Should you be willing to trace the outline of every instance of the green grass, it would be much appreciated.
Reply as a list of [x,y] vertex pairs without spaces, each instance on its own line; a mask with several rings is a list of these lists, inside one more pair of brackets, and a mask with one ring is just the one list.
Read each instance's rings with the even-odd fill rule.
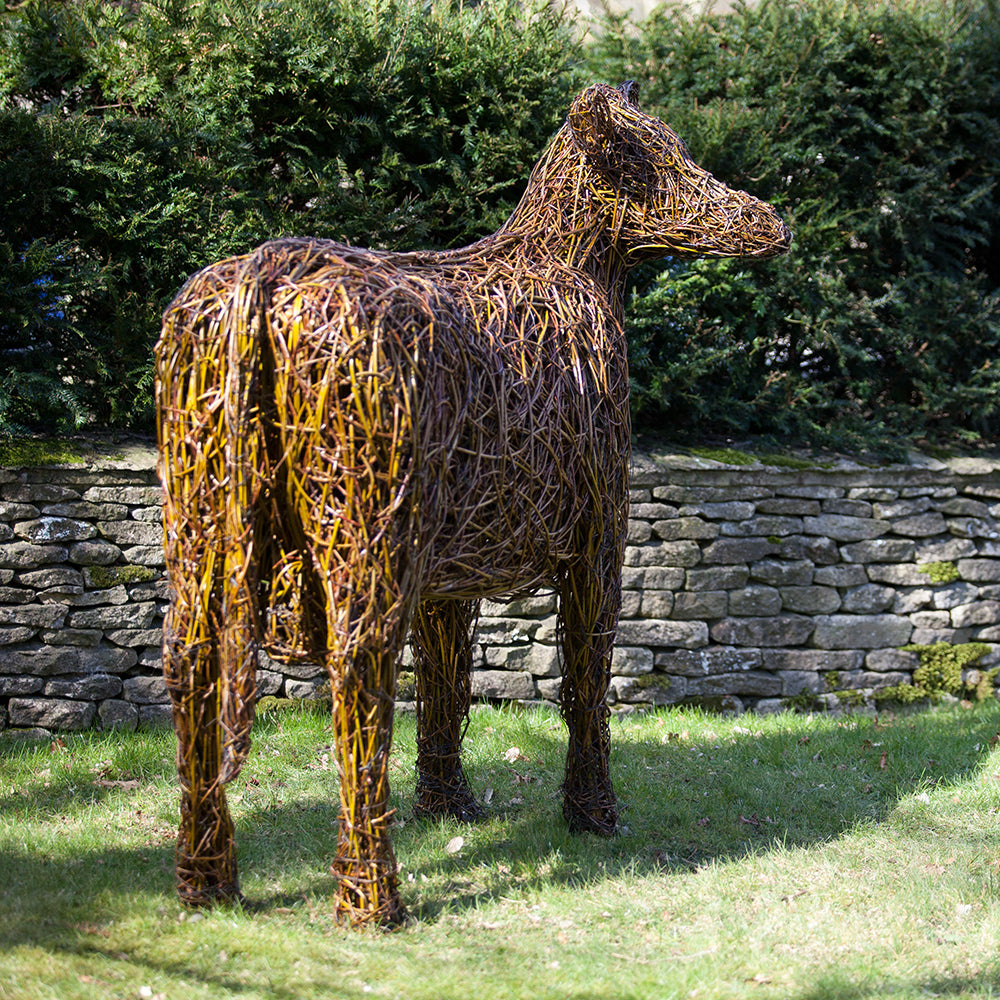
[[[481,793],[489,788],[491,816],[475,826],[411,819],[415,730],[411,718],[398,719],[392,768],[399,824],[394,832],[404,898],[415,920],[394,934],[345,930],[332,921],[328,904],[335,792],[326,719],[309,711],[271,712],[258,722],[253,757],[230,789],[248,909],[185,914],[172,895],[172,845],[176,805],[171,734],[66,736],[63,745],[20,746],[0,733],[0,998],[348,998],[382,997],[420,1000],[746,998],[794,1000],[1000,996],[1000,749],[1000,704],[879,718],[786,715],[727,719],[677,709],[613,722],[613,765],[625,829],[613,840],[568,835],[561,818],[559,790],[565,741],[554,713],[476,711],[467,738],[469,775]],[[465,840],[456,854],[445,849],[458,836]]]
[[57,439],[25,438],[12,438],[0,437],[0,467],[21,468],[57,464],[78,464],[84,461],[79,447],[76,443]]

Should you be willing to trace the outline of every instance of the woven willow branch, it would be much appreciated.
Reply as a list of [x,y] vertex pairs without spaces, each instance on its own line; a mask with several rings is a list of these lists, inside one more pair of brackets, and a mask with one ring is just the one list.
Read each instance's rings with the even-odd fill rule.
[[569,732],[563,810],[572,829],[611,834],[618,814],[608,766],[609,736],[605,698],[620,601],[629,454],[628,379],[621,311],[625,272],[639,261],[668,255],[769,256],[785,251],[791,236],[771,207],[721,184],[694,164],[671,129],[637,109],[633,84],[584,90],[536,168],[518,209],[497,233],[464,249],[440,253],[380,253],[313,239],[283,239],[208,268],[191,278],[167,311],[158,350],[158,393],[167,565],[174,596],[166,628],[164,667],[173,702],[182,796],[177,868],[180,898],[193,905],[240,898],[231,824],[223,788],[246,760],[254,701],[256,652],[262,642],[278,657],[321,659],[330,674],[341,808],[335,860],[336,911],[352,923],[403,919],[389,834],[388,769],[397,660],[412,627],[418,691],[418,812],[472,818],[480,812],[459,761],[469,704],[472,631],[480,599],[558,588],[564,677],[560,701]]

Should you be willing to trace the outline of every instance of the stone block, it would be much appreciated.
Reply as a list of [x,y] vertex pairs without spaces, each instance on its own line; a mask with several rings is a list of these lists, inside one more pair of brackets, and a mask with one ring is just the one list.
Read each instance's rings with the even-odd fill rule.
[[[558,703],[560,695],[562,683],[562,677],[557,677],[553,678],[540,678],[536,680],[536,688],[538,697],[550,702]],[[612,700],[609,688],[609,696],[608,701]]]
[[654,655],[649,649],[643,647],[623,646],[616,645],[612,653],[611,674],[619,676],[638,676],[652,672],[654,667]]
[[53,630],[42,630],[38,636],[41,642],[52,645],[68,645],[82,647],[96,647],[104,634],[99,630],[62,628]]
[[777,671],[804,671],[821,672],[836,671],[841,673],[859,669],[863,660],[863,653],[854,650],[800,649],[768,649],[763,651],[763,667],[768,670]]
[[674,598],[672,617],[677,620],[707,620],[721,618],[727,614],[728,602],[728,594],[725,590],[711,591],[680,592],[676,594]]
[[95,526],[90,522],[58,517],[42,517],[37,519],[15,524],[14,531],[17,536],[31,543],[42,544],[53,542],[73,542],[93,538],[97,533]]
[[758,584],[729,592],[728,613],[732,616],[766,616],[775,615],[781,611],[782,603],[779,591],[775,588],[764,585]]
[[23,586],[32,588],[36,590],[53,590],[64,587],[75,588],[82,587],[84,582],[81,571],[65,567],[54,567],[45,569],[24,572],[18,575],[18,582]]
[[1000,540],[1000,523],[990,518],[985,519],[967,518],[949,518],[947,522],[947,531],[960,538]]
[[139,716],[139,727],[150,728],[171,727],[173,721],[171,705],[167,704],[143,704],[138,706]]
[[8,705],[8,714],[10,725],[16,727],[39,727],[52,731],[80,731],[90,728],[97,714],[97,707],[93,702],[43,698],[12,698]]
[[860,615],[839,614],[826,616],[818,616],[815,620],[816,627],[812,637],[812,645],[832,649],[870,649],[904,645],[909,641],[913,630],[913,625],[907,618],[889,614],[877,615]]
[[484,662],[486,666],[520,672],[527,672],[534,676],[558,676],[561,672],[561,654],[559,645],[545,645],[538,643],[508,647],[487,646],[484,652]]
[[653,618],[664,619],[670,617],[674,604],[674,594],[670,591],[645,590],[641,593],[640,615],[644,618]]
[[491,670],[475,670],[471,672],[472,697],[511,700],[523,700],[535,697],[535,683],[531,674],[523,671]]
[[746,501],[729,501],[727,502],[705,502],[681,507],[679,511],[680,516],[704,517],[712,520],[729,521],[741,521],[752,517],[756,511],[754,503]]
[[897,593],[895,589],[875,583],[869,583],[847,590],[843,597],[842,610],[846,612],[861,614],[875,614],[889,609],[894,606]]
[[674,518],[678,516],[678,508],[662,503],[636,503],[629,506],[629,517],[651,521]]
[[[514,645],[530,642],[537,628],[537,624],[520,618],[508,617],[498,618],[480,617],[476,627],[475,637],[476,641],[498,645]],[[550,623],[554,627],[554,620]]]
[[163,494],[160,486],[124,486],[93,486],[86,490],[83,495],[84,500],[96,503],[110,502],[135,506],[161,506],[163,502]]
[[0,674],[25,674],[43,677],[76,672],[79,664],[80,652],[74,647],[33,646],[29,647],[6,647],[0,647]]
[[45,681],[39,677],[20,675],[9,676],[0,674],[0,697],[23,696],[40,693],[43,689]]
[[868,578],[863,565],[852,563],[839,563],[834,565],[817,568],[814,577],[814,584],[842,588],[847,588],[859,586],[867,582]]
[[948,516],[964,516],[982,519],[989,518],[991,514],[990,506],[985,502],[966,497],[960,497],[956,496],[933,504],[934,509]]
[[937,512],[929,512],[911,517],[898,519],[892,522],[892,533],[910,538],[920,538],[933,536],[945,533],[949,528],[943,516]]
[[720,532],[719,525],[696,517],[685,516],[667,520],[655,521],[652,526],[652,533],[661,539],[666,541],[703,539],[710,540],[716,538]]
[[947,585],[940,585],[934,589],[932,593],[931,604],[933,608],[950,610],[952,608],[975,601],[979,596],[979,588],[972,584],[965,582],[955,582]]
[[83,676],[51,679],[45,685],[44,695],[51,698],[63,698],[84,701],[99,701],[109,698],[116,698],[122,691],[123,686],[120,678],[109,674],[91,674]]
[[783,558],[789,560],[807,560],[820,565],[827,565],[836,563],[840,561],[840,555],[836,542],[830,538],[813,536],[788,536],[781,539],[778,554]]
[[925,629],[930,629],[949,628],[951,625],[951,619],[950,612],[946,610],[939,610],[935,611],[927,611],[915,612],[909,616],[915,627]]
[[154,627],[147,629],[128,629],[112,630],[104,633],[108,641],[118,646],[135,647],[144,647],[155,646],[159,648],[162,644],[162,628],[157,628],[154,621]]
[[701,556],[703,564],[744,564],[758,561],[779,551],[780,546],[763,538],[720,538],[706,546]]
[[772,515],[758,515],[743,521],[726,521],[721,523],[721,535],[735,537],[748,537],[752,536],[763,537],[792,535],[802,533],[802,518]]
[[25,604],[34,599],[36,595],[34,590],[16,587],[0,586],[0,606],[9,605]]
[[804,614],[825,614],[837,611],[841,605],[841,599],[837,589],[830,587],[814,585],[810,586],[793,586],[781,587],[779,592],[784,610]]
[[323,686],[325,680],[319,677],[307,680],[297,679],[285,679],[285,692],[287,697],[308,700],[314,700],[320,697],[320,690]]
[[619,622],[617,640],[624,645],[655,647],[678,647],[691,649],[700,647],[708,644],[708,627],[704,622],[645,619]]
[[743,671],[735,673],[713,675],[705,677],[687,679],[687,698],[698,697],[706,698],[728,695],[766,697],[782,695],[782,682],[779,676],[760,671]]
[[919,659],[916,652],[893,648],[873,650],[865,656],[864,665],[867,670],[881,673],[902,672],[910,673],[920,665]]
[[162,544],[156,545],[138,545],[127,547],[122,550],[122,557],[129,563],[150,567],[161,568],[165,566],[165,558]]
[[847,495],[848,499],[857,499],[885,503],[890,502],[898,498],[899,494],[898,490],[888,487],[856,487],[848,490]]
[[159,525],[138,521],[116,521],[100,521],[97,526],[102,536],[120,547],[125,546],[143,545],[144,546],[161,545],[163,540],[163,531]]
[[122,553],[119,547],[108,542],[97,540],[74,543],[69,549],[68,555],[57,561],[64,561],[68,558],[72,563],[79,565],[110,565],[121,559]]
[[630,488],[629,493],[629,502],[632,504],[644,503],[651,502],[652,496],[652,491],[648,488]]
[[633,618],[640,617],[640,611],[643,592],[638,590],[626,590],[622,590],[622,601],[619,616],[622,618]]
[[865,500],[854,498],[842,498],[822,501],[822,512],[828,514],[844,515],[852,517],[869,518],[873,517],[873,507],[871,503]]
[[131,511],[131,517],[134,519],[155,524],[160,525],[162,530],[163,516],[163,511],[161,507],[150,507],[136,508]]
[[[79,500],[45,505],[41,511],[42,515],[50,517],[61,517],[82,520],[104,520],[127,519],[130,511],[126,505],[112,503],[100,504]],[[160,514],[162,509],[156,508]]]
[[905,499],[887,502],[880,502],[873,505],[873,513],[876,518],[893,521],[918,515],[930,510],[932,503],[930,496],[921,496],[910,499]]
[[903,683],[909,683],[912,679],[912,674],[901,672],[893,672],[881,673],[864,671],[859,674],[855,683],[857,687],[875,690],[887,687],[893,687]]
[[913,541],[901,539],[886,539],[882,538],[863,541],[841,546],[840,553],[844,561],[851,563],[902,563],[912,561],[917,547]]
[[256,673],[257,693],[258,697],[262,697],[272,695],[277,695],[281,690],[284,683],[284,679],[283,675],[277,672],[268,670],[258,670]]
[[687,570],[684,582],[687,590],[692,592],[711,591],[725,591],[745,586],[749,578],[749,572],[747,566],[732,565],[728,566],[699,567]]
[[804,616],[780,615],[765,617],[727,618],[714,624],[710,630],[711,638],[716,642],[731,645],[766,647],[775,646],[797,645],[807,642],[815,627],[813,620]]
[[3,495],[5,499],[28,503],[42,503],[57,502],[80,499],[80,495],[76,490],[57,483],[31,482],[33,483],[23,482],[4,486]]
[[652,537],[653,529],[651,525],[646,521],[629,519],[626,537],[627,544],[636,545],[646,542]]
[[646,567],[651,566],[690,567],[696,565],[702,558],[701,551],[697,543],[689,540],[671,542],[648,543],[642,546],[627,546],[625,552],[625,565]]
[[40,509],[32,504],[12,502],[10,501],[0,501],[0,520],[13,523],[27,521],[38,517],[40,513]]
[[100,728],[106,730],[117,730],[132,731],[137,728],[139,720],[139,710],[137,706],[125,701],[116,699],[110,699],[102,702],[96,710]]
[[134,704],[158,704],[170,702],[164,678],[160,676],[140,676],[125,679],[123,686],[124,699]]
[[873,539],[887,533],[890,527],[887,523],[870,518],[864,518],[835,514],[822,514],[817,517],[806,516],[803,520],[804,532],[808,535],[819,535],[839,542],[850,543]]
[[866,567],[870,581],[888,584],[892,586],[927,586],[929,577],[923,572],[913,563],[892,564],[882,563],[870,563]]
[[953,627],[959,628],[976,625],[990,626],[1000,624],[1000,601],[977,601],[972,603],[951,608],[951,623]]
[[645,675],[641,678],[618,676],[612,676],[608,699],[614,702],[645,703],[656,705],[666,705],[675,704],[685,697],[688,683],[686,678],[654,673]]
[[99,605],[123,605],[128,603],[129,597],[126,588],[122,585],[102,589],[85,591],[81,594],[67,595],[64,602],[71,607],[91,607]]
[[933,597],[933,591],[926,588],[903,588],[896,590],[896,597],[891,607],[891,611],[897,615],[908,615],[926,608],[931,604]]
[[731,647],[709,647],[695,650],[677,650],[655,654],[655,666],[660,672],[689,677],[700,677],[760,669],[762,662],[762,655],[759,649]]
[[821,510],[819,502],[811,499],[789,498],[767,498],[759,501],[756,505],[756,509],[759,514],[768,514],[792,516],[818,515]]
[[37,630],[32,628],[24,627],[0,627],[0,646],[10,645],[27,642],[36,635]]
[[95,628],[105,630],[130,629],[148,629],[157,615],[156,605],[151,602],[140,602],[140,603],[117,606],[104,606],[71,612],[67,623],[76,628]]
[[953,644],[965,643],[972,639],[976,630],[972,628],[964,628],[960,629],[948,628],[933,629],[929,628],[915,628],[909,641],[915,645],[929,645],[942,642]]
[[824,692],[824,681],[816,671],[802,671],[786,670],[778,672],[781,684],[780,694],[785,697],[794,697],[803,693],[818,694]]
[[958,559],[957,568],[960,575],[964,580],[975,582],[1000,582],[1000,559],[970,559]]
[[809,586],[813,581],[816,568],[811,560],[794,560],[790,561],[775,559],[766,559],[755,563],[750,566],[750,575],[753,579],[758,580],[775,587],[790,586]]
[[669,567],[648,567],[643,571],[643,588],[662,590],[677,590],[684,585],[686,573],[692,572],[681,567],[667,566]]
[[67,548],[57,545],[38,545],[27,542],[21,541],[7,544],[0,544],[0,567],[11,568],[17,570],[32,570],[48,565],[65,562],[69,556]]

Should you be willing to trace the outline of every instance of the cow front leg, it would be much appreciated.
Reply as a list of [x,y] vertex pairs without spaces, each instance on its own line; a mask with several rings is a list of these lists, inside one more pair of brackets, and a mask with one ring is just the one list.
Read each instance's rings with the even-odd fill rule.
[[561,712],[568,729],[568,745],[565,770],[563,815],[572,831],[611,835],[616,831],[618,817],[616,799],[611,780],[609,763],[610,745],[609,712],[606,699],[610,676],[610,663],[620,603],[620,574],[613,571],[604,575],[592,565],[573,565],[566,570],[560,589],[560,626],[562,631],[563,677],[560,693]]
[[476,801],[461,764],[461,745],[467,728],[471,696],[472,633],[478,610],[478,601],[428,600],[419,605],[411,637],[414,659],[417,717],[417,777],[415,811],[418,815],[449,816],[470,822],[483,814],[483,809]]

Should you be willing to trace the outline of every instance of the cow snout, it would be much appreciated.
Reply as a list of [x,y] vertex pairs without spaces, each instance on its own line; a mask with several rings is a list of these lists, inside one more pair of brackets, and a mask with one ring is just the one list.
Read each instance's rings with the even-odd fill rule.
[[791,231],[771,205],[751,197],[738,211],[733,226],[736,242],[743,247],[739,255],[760,258],[769,258],[785,253],[791,245],[792,235]]

